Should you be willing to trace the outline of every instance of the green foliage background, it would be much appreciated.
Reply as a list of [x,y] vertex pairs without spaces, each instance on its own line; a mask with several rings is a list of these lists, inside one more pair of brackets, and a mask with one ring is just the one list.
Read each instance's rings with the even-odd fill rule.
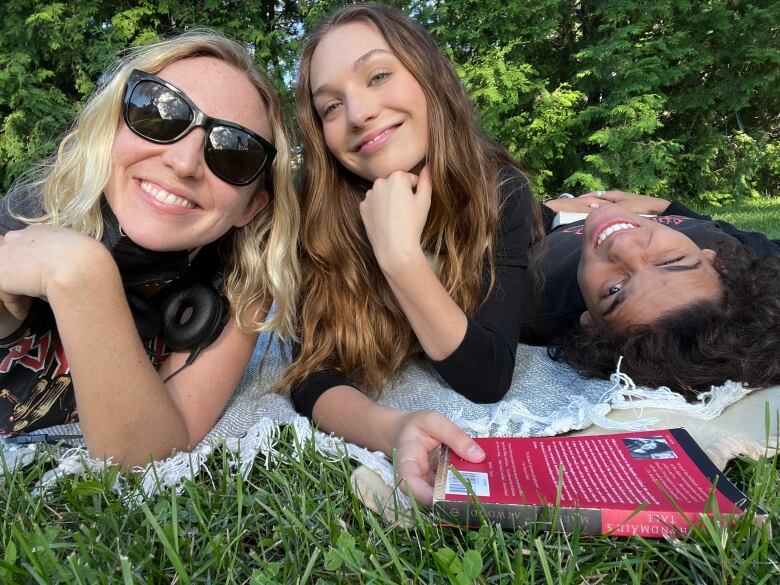
[[[391,2],[422,23],[454,63],[473,97],[486,131],[509,148],[532,175],[538,195],[616,187],[654,195],[698,198],[712,204],[747,197],[780,196],[780,4],[777,0],[645,1],[623,0],[417,0]],[[196,26],[209,26],[250,44],[283,93],[290,96],[301,39],[323,14],[344,2],[272,0],[138,0],[90,0],[63,2],[7,0],[0,5],[0,190],[5,190],[24,169],[52,150],[116,51]],[[291,123],[294,114],[289,96]]]

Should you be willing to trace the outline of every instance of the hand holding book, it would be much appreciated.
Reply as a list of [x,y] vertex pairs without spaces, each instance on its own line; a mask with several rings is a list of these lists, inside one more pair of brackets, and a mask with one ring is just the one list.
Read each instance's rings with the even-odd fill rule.
[[459,427],[438,412],[423,410],[405,413],[397,426],[393,443],[396,447],[394,462],[396,469],[396,478],[403,492],[425,505],[431,506],[433,497],[433,487],[440,448],[444,445],[463,459],[473,463],[478,463],[484,459],[485,454],[481,447]]

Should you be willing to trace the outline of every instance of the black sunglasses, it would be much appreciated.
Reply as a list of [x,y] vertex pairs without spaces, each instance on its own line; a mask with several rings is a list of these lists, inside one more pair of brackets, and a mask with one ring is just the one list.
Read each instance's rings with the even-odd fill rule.
[[171,144],[181,139],[195,127],[204,127],[206,132],[204,153],[206,164],[216,176],[233,185],[247,185],[256,179],[272,162],[276,154],[274,146],[252,130],[232,122],[213,118],[205,114],[182,92],[171,84],[151,74],[134,69],[128,77],[124,101],[124,119],[128,127],[139,136],[157,144]]

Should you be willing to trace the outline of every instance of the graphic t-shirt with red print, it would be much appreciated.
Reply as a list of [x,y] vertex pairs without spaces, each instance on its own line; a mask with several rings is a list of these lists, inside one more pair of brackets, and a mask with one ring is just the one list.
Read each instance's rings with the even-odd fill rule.
[[[14,434],[77,421],[78,417],[70,370],[49,304],[35,298],[32,304],[29,315],[20,328],[13,334],[0,341],[0,434]],[[170,353],[160,340],[156,338],[145,341],[146,349],[154,366],[158,368]]]

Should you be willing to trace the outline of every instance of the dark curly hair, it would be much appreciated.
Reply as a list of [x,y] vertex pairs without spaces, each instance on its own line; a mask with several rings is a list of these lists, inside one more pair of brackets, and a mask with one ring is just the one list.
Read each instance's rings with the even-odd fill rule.
[[724,290],[720,302],[704,301],[677,310],[652,323],[615,331],[577,327],[565,333],[548,347],[549,357],[566,362],[584,376],[606,378],[615,371],[618,360],[623,355],[621,370],[632,378],[635,383],[652,387],[667,386],[690,398],[728,380],[739,381],[752,388],[764,387],[780,383],[780,255],[758,258],[749,247],[738,244],[723,244],[719,249],[715,266]]

